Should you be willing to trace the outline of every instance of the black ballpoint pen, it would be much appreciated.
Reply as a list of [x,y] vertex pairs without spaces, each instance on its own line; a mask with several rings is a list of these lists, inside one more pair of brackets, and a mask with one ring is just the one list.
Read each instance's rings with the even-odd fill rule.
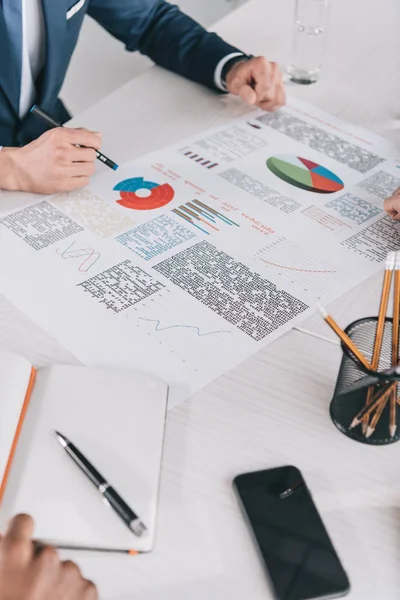
[[[51,128],[63,127],[63,125],[55,120],[54,118],[41,108],[35,105],[29,111],[40,118],[49,125],[50,129]],[[118,165],[99,151],[95,150],[96,151],[97,159],[113,170],[118,170]]]
[[113,509],[131,531],[139,537],[146,531],[146,527],[132,509],[126,503],[116,491],[78,449],[63,435],[56,431],[55,434],[58,440],[68,454],[77,465],[96,487],[103,497],[105,503]]

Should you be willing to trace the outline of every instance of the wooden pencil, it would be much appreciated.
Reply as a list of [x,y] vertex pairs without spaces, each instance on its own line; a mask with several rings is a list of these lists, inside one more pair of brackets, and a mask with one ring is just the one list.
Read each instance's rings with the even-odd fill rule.
[[342,342],[346,347],[357,359],[367,370],[372,370],[372,365],[361,352],[354,343],[351,339],[340,327],[328,313],[324,307],[320,306],[319,305],[319,309],[325,321],[338,336]]
[[[393,367],[397,365],[399,361],[399,331],[400,309],[400,252],[396,252],[396,256],[394,282],[393,309],[392,332],[392,365]],[[397,384],[392,393],[390,401],[390,424],[389,429],[391,438],[395,436],[397,428]]]
[[367,430],[366,435],[367,438],[371,437],[375,430],[378,422],[382,415],[384,409],[389,399],[393,394],[392,386],[390,387],[390,393],[381,398],[382,399],[378,402],[378,406],[374,416]]
[[395,436],[397,428],[397,385],[392,392],[390,403],[390,422],[389,429],[390,435],[392,438]]
[[[389,252],[385,262],[385,272],[383,280],[382,289],[379,312],[375,336],[374,346],[371,364],[373,370],[376,371],[378,369],[381,352],[388,305],[393,272],[395,266],[396,256],[396,252]],[[367,407],[371,404],[374,393],[374,387],[372,386],[368,389],[366,403]],[[367,432],[369,417],[365,416],[362,422],[362,430],[365,435]]]
[[350,430],[354,428],[360,424],[365,416],[369,416],[378,406],[382,401],[382,403],[392,394],[393,390],[397,385],[396,383],[383,387],[373,398],[369,406],[365,406],[354,418],[350,426]]

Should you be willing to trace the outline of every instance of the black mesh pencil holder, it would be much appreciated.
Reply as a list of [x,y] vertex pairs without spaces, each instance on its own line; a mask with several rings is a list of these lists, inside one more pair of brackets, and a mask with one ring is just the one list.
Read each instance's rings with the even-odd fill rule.
[[[372,445],[384,445],[394,443],[400,439],[400,406],[396,401],[396,422],[398,426],[395,436],[391,437],[389,428],[390,422],[390,397],[387,402],[373,434],[369,437],[365,436],[361,424],[350,430],[350,426],[354,418],[365,406],[369,388],[373,389],[373,395],[385,389],[389,383],[400,382],[400,371],[391,366],[392,342],[392,319],[386,318],[385,323],[380,359],[377,371],[371,371],[365,368],[352,353],[342,345],[343,355],[333,398],[330,407],[330,415],[335,426],[345,435],[359,442]],[[360,319],[350,324],[345,331],[368,361],[371,362],[374,348],[377,323],[378,319],[374,317]],[[396,389],[397,399],[399,392],[399,385]]]

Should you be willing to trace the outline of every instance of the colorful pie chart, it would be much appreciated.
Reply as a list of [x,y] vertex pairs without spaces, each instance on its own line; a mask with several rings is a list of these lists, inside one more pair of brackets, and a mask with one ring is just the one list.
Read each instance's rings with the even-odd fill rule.
[[116,185],[113,189],[120,192],[120,198],[117,203],[126,208],[137,210],[150,210],[159,208],[168,204],[174,197],[174,189],[168,184],[160,184],[145,180],[142,178],[138,177],[124,180]]
[[331,171],[324,167],[310,160],[300,157],[288,155],[282,155],[269,158],[266,163],[269,170],[282,180],[292,185],[301,189],[317,193],[323,193],[327,194],[337,192],[344,188],[344,184],[342,180]]

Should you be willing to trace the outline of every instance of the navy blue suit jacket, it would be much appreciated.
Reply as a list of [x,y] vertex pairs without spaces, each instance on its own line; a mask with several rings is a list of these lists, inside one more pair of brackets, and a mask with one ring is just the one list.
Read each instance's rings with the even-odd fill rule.
[[[139,51],[148,56],[159,65],[209,87],[214,87],[214,71],[219,61],[227,54],[238,51],[216,35],[207,32],[189,17],[180,12],[178,8],[162,0],[85,0],[84,6],[67,21],[66,14],[79,1],[75,0],[42,0],[46,31],[46,63],[37,83],[38,92],[37,103],[63,123],[70,117],[58,97],[86,13],[92,17],[116,38],[123,42],[129,51]],[[24,145],[41,134],[46,128],[38,119],[30,115],[20,121],[18,111],[21,73],[10,67],[12,63],[11,49],[0,7],[0,145],[7,146]]]

